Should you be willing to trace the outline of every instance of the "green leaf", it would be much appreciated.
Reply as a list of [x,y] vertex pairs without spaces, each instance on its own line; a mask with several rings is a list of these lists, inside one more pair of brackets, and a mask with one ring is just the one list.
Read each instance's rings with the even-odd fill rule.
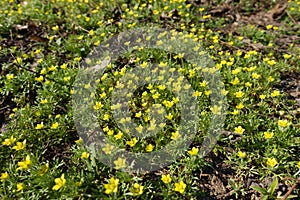
[[117,171],[116,174],[116,176],[122,180],[124,182],[130,182],[131,181],[131,177],[130,174],[126,173],[127,172]]
[[268,200],[269,195],[268,197],[268,195],[264,195],[262,199],[263,200]]
[[268,191],[265,189],[258,186],[251,186],[251,188],[259,192],[264,195],[268,195]]
[[278,178],[276,177],[272,182],[268,190],[270,195],[273,195],[277,187],[278,183]]

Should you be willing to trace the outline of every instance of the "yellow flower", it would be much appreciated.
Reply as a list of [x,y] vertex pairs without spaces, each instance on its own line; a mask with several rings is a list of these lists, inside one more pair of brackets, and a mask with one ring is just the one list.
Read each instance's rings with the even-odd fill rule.
[[211,18],[211,15],[209,14],[207,15],[203,15],[203,19],[206,19]]
[[106,113],[105,112],[103,119],[103,120],[108,121],[110,117],[110,115]]
[[39,77],[35,77],[35,80],[39,82],[41,82],[45,79],[44,78],[42,75]]
[[62,174],[60,178],[57,178],[54,180],[55,184],[52,189],[53,190],[58,190],[66,184],[66,179],[64,178],[64,174]]
[[24,149],[26,146],[26,139],[22,142],[17,142],[16,146],[14,146],[11,148],[16,150],[16,151]]
[[131,191],[132,192],[134,196],[141,195],[143,192],[143,188],[145,187],[138,184],[139,183],[134,183],[133,188]]
[[60,123],[56,122],[52,124],[50,128],[53,129],[57,129],[59,125],[59,124]]
[[81,61],[82,58],[81,57],[77,57],[73,59],[75,60],[73,61],[77,62]]
[[245,130],[246,129],[244,129],[240,126],[237,127],[236,126],[234,132],[241,134],[243,134]]
[[169,101],[165,100],[163,101],[163,105],[164,105],[168,108],[170,108],[174,105],[173,101]]
[[2,145],[8,146],[12,144],[16,141],[16,137],[15,139],[12,135],[10,138],[6,139],[2,142]]
[[156,93],[152,95],[153,100],[154,99],[158,99],[160,97],[160,93],[156,92]]
[[240,49],[238,50],[237,50],[236,54],[239,58],[242,54],[242,51]]
[[203,93],[207,96],[209,96],[211,94],[211,90],[207,90]]
[[96,102],[95,106],[94,107],[95,110],[98,110],[102,108],[103,106],[104,105],[100,102]]
[[291,58],[291,55],[287,54],[285,54],[282,56],[286,59],[287,59]]
[[103,131],[106,132],[110,131],[109,127],[107,126],[103,128]]
[[38,130],[43,128],[44,126],[43,122],[42,121],[39,125],[38,123],[35,129],[39,129]]
[[77,144],[80,144],[84,141],[82,140],[84,139],[80,138],[74,142]]
[[218,115],[222,114],[221,113],[221,108],[223,108],[216,105],[215,105],[209,109],[211,110],[213,114]]
[[250,87],[252,86],[252,83],[248,82],[247,83],[246,81],[245,86]]
[[277,62],[274,60],[270,60],[266,62],[268,63],[268,64],[272,66],[276,64]]
[[274,167],[278,164],[277,160],[274,158],[270,159],[272,158],[268,158],[267,161],[267,165],[273,168]]
[[229,92],[224,89],[222,89],[221,92],[225,97],[228,93]]
[[[249,72],[251,72],[257,69],[257,66],[252,66],[254,67],[247,68],[245,69]],[[255,76],[255,75],[254,74],[254,76]]]
[[28,167],[31,163],[30,157],[31,156],[27,155],[25,160],[20,162],[18,162],[18,166],[20,166],[15,170],[17,171],[23,169],[27,169]]
[[70,81],[71,77],[69,76],[63,78],[65,82],[66,80],[66,82]]
[[46,74],[47,73],[47,69],[45,68],[43,68],[40,72],[40,74]]
[[203,81],[199,83],[201,87],[206,87],[208,83],[208,82],[204,80],[205,81]]
[[300,170],[300,160],[297,164],[297,166]]
[[238,155],[238,157],[242,158],[242,159],[246,157],[246,152],[239,151],[237,155]]
[[110,136],[114,134],[114,130],[110,130],[107,132],[107,136],[108,135]]
[[59,29],[58,25],[57,25],[53,27],[52,28],[53,31],[58,31]]
[[41,176],[43,176],[46,172],[47,174],[47,172],[49,168],[49,163],[44,164],[46,165],[41,166],[41,167],[38,172],[38,175]]
[[258,97],[263,100],[266,98],[266,95],[263,95],[263,94]]
[[84,36],[82,35],[77,37],[78,40],[82,40]]
[[230,82],[232,85],[236,85],[240,82],[238,78],[236,76],[234,80]]
[[238,74],[241,70],[241,68],[237,68],[237,69],[232,70],[232,74],[234,75]]
[[166,86],[164,85],[159,85],[156,87],[160,90],[165,90],[166,88]]
[[88,159],[90,154],[86,152],[83,152],[81,156],[82,159]]
[[194,147],[193,146],[192,150],[188,151],[189,154],[193,156],[197,155],[199,150],[198,148]]
[[92,36],[95,34],[93,30],[91,29],[88,34]]
[[177,97],[173,97],[172,100],[172,102],[176,104],[177,102],[178,104],[179,100]]
[[48,81],[47,79],[45,82],[46,85],[49,85],[50,83],[49,79]]
[[233,115],[235,115],[239,114],[239,110],[234,110],[230,113]]
[[94,42],[94,45],[97,46],[101,43],[100,40],[96,40],[98,41]]
[[146,147],[146,152],[152,152],[154,148],[154,145],[150,144],[149,143]]
[[177,140],[180,136],[179,132],[177,131],[173,132],[172,133],[171,139],[173,140]]
[[182,194],[184,193],[186,186],[186,185],[183,181],[179,181],[181,182],[175,183],[175,191],[176,191]]
[[272,132],[264,132],[264,135],[265,139],[271,139],[273,137],[274,133]]
[[140,134],[143,130],[143,126],[141,125],[140,125],[139,126],[135,128]]
[[290,124],[289,123],[287,120],[280,120],[280,118],[278,121],[278,125],[285,128],[286,127]]
[[166,184],[170,183],[172,180],[170,176],[170,174],[166,174],[168,175],[162,175],[161,180]]
[[267,25],[266,28],[268,30],[272,29],[273,27],[273,25]]
[[14,63],[20,64],[22,62],[22,58],[18,57],[14,60]]
[[1,174],[0,179],[2,181],[7,180],[5,179],[9,178],[9,174],[6,172],[5,172]]
[[280,91],[278,90],[276,90],[272,92],[271,95],[273,97],[279,96],[280,95]]
[[41,102],[41,104],[45,104],[49,102],[48,101],[47,99],[42,99]]
[[237,91],[239,92],[235,92],[234,95],[238,98],[244,97],[242,96],[245,94],[241,91]]
[[102,149],[105,154],[111,154],[111,152],[113,149],[115,147],[109,144],[105,144],[107,145],[103,148]]
[[136,113],[135,116],[135,117],[140,118],[142,116],[142,112],[140,111]]
[[241,103],[236,106],[237,109],[240,109],[244,108],[244,105]]
[[260,75],[256,73],[252,73],[252,75],[251,75],[253,79],[257,79],[260,78]]
[[193,93],[193,96],[198,97],[202,95],[202,92],[196,91]]
[[123,132],[120,131],[114,136],[116,140],[121,139],[123,135]]
[[126,142],[126,144],[127,144],[131,147],[136,146],[134,145],[138,142],[137,141],[136,137],[132,138],[131,140]]
[[18,192],[24,189],[23,183],[17,183],[17,190],[16,191]]
[[275,79],[271,76],[269,76],[268,79],[269,82],[273,82]]
[[6,77],[8,81],[9,81],[14,78],[14,74],[7,74]]
[[139,65],[143,68],[147,68],[148,67],[148,63],[147,62],[143,62],[143,63]]
[[63,64],[59,67],[62,69],[66,69],[67,68],[67,64],[65,64],[67,63]]
[[49,67],[49,71],[56,71],[57,70],[57,66],[52,65]]
[[104,184],[104,188],[106,189],[105,192],[107,194],[109,194],[113,192],[116,193],[118,190],[119,179],[115,179],[113,176],[111,179],[110,177],[110,180],[108,184]]
[[114,161],[115,167],[117,169],[125,168],[126,164],[126,159],[123,159],[119,157],[118,159]]

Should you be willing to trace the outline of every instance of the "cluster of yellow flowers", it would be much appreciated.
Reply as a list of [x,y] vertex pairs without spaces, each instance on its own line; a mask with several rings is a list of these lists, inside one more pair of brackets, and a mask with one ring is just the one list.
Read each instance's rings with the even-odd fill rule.
[[[182,194],[183,194],[186,188],[186,183],[185,185],[184,181],[181,180],[181,181],[174,183],[174,191],[178,192]],[[171,176],[169,175],[171,174],[166,174],[168,175],[163,175],[162,174],[161,179],[165,184],[169,184],[172,180]]]
[[[109,183],[105,184],[104,183],[105,193],[108,194],[113,193],[117,193],[118,191],[119,179],[115,179],[113,176],[111,179],[110,177]],[[134,183],[132,189],[131,187],[131,192],[133,196],[137,196],[143,194],[144,186],[141,185],[137,183]]]

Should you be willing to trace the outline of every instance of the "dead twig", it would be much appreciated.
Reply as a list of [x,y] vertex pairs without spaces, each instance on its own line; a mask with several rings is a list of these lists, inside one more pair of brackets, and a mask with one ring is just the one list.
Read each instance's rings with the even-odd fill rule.
[[296,182],[288,191],[284,196],[282,199],[283,200],[285,200],[289,197],[287,196],[291,196],[290,195],[295,188],[297,187],[298,183],[300,183],[300,179],[299,177],[296,181]]
[[84,32],[88,33],[90,32],[79,25],[78,25],[76,26],[75,27],[75,28],[79,28],[81,30],[86,31]]
[[287,10],[285,10],[285,12],[289,18],[293,21],[294,24],[297,24],[296,20],[293,18]]

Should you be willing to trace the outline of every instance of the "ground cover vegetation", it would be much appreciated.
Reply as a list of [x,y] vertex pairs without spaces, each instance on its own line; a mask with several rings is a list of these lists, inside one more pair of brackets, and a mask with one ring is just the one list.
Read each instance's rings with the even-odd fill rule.
[[[29,0],[25,1],[1,0],[0,5],[0,91],[1,95],[0,120],[0,199],[255,199],[300,198],[300,124],[299,119],[300,89],[300,0],[283,1],[221,0],[208,1],[200,0],[131,0],[110,0],[106,1],[88,0]],[[99,122],[109,140],[116,145],[106,145],[102,150],[104,154],[110,155],[116,146],[132,152],[152,153],[170,142],[176,142],[182,136],[175,128],[180,119],[179,100],[166,86],[180,87],[174,83],[184,80],[165,80],[165,84],[148,84],[136,90],[135,97],[129,102],[131,117],[120,119],[119,123],[134,122],[138,124],[136,131],[143,132],[146,124],[149,132],[159,127],[163,130],[155,136],[143,140],[117,128],[111,112],[120,108],[110,100],[113,91],[125,87],[119,80],[124,74],[137,66],[149,69],[151,61],[157,63],[162,81],[165,74],[177,71],[183,75],[190,84],[181,89],[192,88],[199,107],[199,128],[192,144],[177,160],[170,165],[149,173],[127,173],[121,170],[127,166],[126,160],[121,158],[114,161],[114,169],[98,161],[91,150],[85,146],[76,129],[73,118],[72,95],[76,92],[72,87],[82,63],[95,48],[115,35],[124,31],[145,26],[174,30],[185,39],[190,39],[201,44],[192,51],[207,53],[216,65],[209,69],[187,63],[183,54],[174,54],[159,50],[138,49],[109,64],[103,75],[99,80],[95,97],[94,108],[99,115]],[[227,113],[221,113],[221,106],[211,106],[209,82],[198,74],[199,70],[221,74],[225,89],[219,91],[227,98]],[[226,115],[225,123],[217,143],[207,156],[201,157],[199,152],[212,115]],[[152,117],[149,105],[154,106],[158,113],[165,115],[166,122],[158,124]]]

